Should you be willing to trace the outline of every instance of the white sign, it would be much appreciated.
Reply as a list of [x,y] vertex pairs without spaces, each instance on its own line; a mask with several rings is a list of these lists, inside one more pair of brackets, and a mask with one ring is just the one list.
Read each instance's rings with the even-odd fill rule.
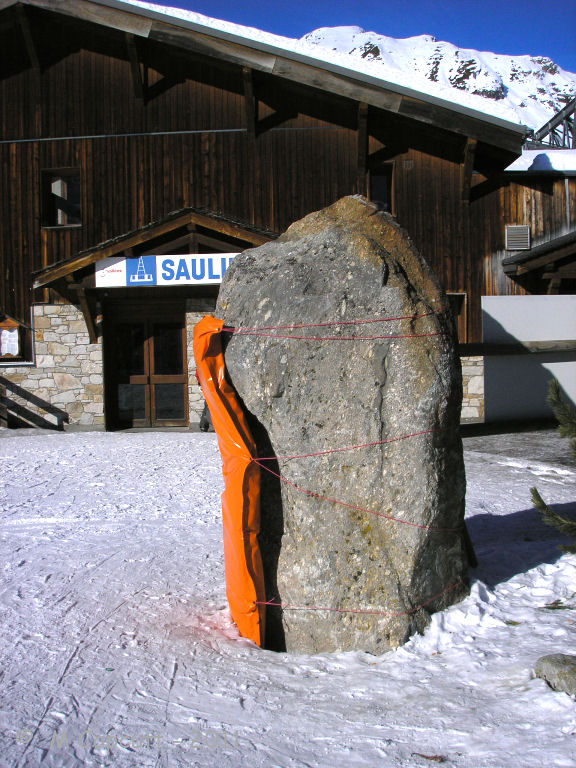
[[113,257],[101,260],[96,263],[95,274],[96,287],[136,287],[198,285],[220,285],[224,273],[237,253],[214,253],[211,254],[161,255],[150,255],[133,258]]
[[19,333],[17,328],[11,329],[2,329],[0,332],[0,355],[9,355],[18,356],[19,352]]

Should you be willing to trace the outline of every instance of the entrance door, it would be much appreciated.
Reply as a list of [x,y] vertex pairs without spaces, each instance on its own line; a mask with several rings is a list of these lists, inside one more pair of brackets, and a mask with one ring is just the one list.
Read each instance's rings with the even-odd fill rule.
[[176,311],[165,308],[158,310],[147,309],[137,305],[129,306],[124,305],[107,313],[105,336],[106,362],[107,421],[110,428],[170,426],[186,426],[188,422],[187,415],[187,394],[188,382],[186,352],[185,317],[183,310]]

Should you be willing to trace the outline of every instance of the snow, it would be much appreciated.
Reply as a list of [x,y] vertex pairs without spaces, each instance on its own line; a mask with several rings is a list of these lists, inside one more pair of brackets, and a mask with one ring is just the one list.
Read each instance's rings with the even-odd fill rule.
[[206,16],[195,12],[136,0],[123,0],[126,4],[171,17],[171,21],[178,20],[236,36],[277,50],[314,59],[320,67],[323,62],[380,79],[385,83],[398,85],[514,123],[538,129],[549,120],[576,94],[576,74],[563,70],[547,57],[531,56],[511,56],[460,48],[426,34],[399,40],[354,26],[316,29],[299,39],[285,37]]
[[183,432],[69,433],[0,430],[2,579],[0,598],[4,630],[1,637],[0,722],[3,736],[0,766],[98,766],[262,768],[393,766],[416,768],[442,761],[460,768],[572,766],[576,763],[576,711],[571,697],[551,690],[531,673],[539,655],[573,652],[576,635],[576,556],[560,553],[558,532],[543,525],[528,500],[532,484],[561,512],[575,511],[576,472],[568,457],[568,443],[551,431],[465,439],[468,527],[479,558],[468,599],[434,616],[428,630],[400,649],[376,658],[363,652],[303,656],[265,652],[237,635],[225,602],[219,503],[222,481],[215,435]]
[[576,172],[576,149],[565,149],[549,150],[538,149],[534,150],[523,150],[522,155],[505,170],[509,171],[543,171]]

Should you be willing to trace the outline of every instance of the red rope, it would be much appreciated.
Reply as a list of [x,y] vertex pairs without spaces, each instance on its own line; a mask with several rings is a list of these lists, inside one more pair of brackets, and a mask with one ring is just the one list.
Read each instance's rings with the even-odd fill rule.
[[292,329],[346,325],[356,325],[395,321],[395,320],[414,319],[429,316],[437,313],[432,310],[428,312],[417,314],[383,318],[373,318],[360,320],[340,321],[335,321],[318,323],[300,324],[285,325],[279,326],[265,326],[241,328],[227,327],[223,327],[221,330],[236,333],[249,333],[253,331],[287,330]]
[[321,611],[345,613],[364,614],[381,615],[395,617],[412,615],[432,602],[458,587],[463,582],[459,579],[456,583],[430,598],[411,610],[402,612],[368,610],[362,609],[351,609],[333,608],[317,606],[303,606],[287,605],[277,602],[273,602],[274,598],[265,602],[254,601],[254,605],[262,605],[274,607],[279,607],[285,610],[316,611]]
[[327,501],[351,509],[387,519],[388,520],[400,523],[423,530],[428,530],[434,532],[453,532],[461,529],[461,526],[454,528],[445,528],[422,525],[386,514],[351,504],[311,491],[305,489],[292,482],[282,475],[275,472],[255,458],[251,460],[260,467],[283,482],[306,495],[322,501]]
[[289,455],[265,457],[257,457],[257,461],[264,461],[283,460],[287,461],[295,459],[315,457],[362,448],[372,447],[384,444],[391,443],[414,437],[441,431],[438,429],[430,429],[383,440],[350,446],[325,450],[317,452],[300,455]]
[[430,333],[414,334],[385,335],[367,336],[333,336],[329,337],[315,336],[298,336],[292,335],[267,333],[252,331],[236,331],[231,328],[223,328],[222,330],[240,334],[261,337],[281,339],[306,340],[323,341],[345,341],[395,339],[417,338],[439,336],[439,332]]

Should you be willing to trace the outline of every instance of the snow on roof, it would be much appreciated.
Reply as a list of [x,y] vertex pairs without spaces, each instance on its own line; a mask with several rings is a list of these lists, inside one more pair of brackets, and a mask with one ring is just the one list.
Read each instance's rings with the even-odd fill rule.
[[505,170],[509,172],[528,171],[544,172],[549,171],[576,173],[576,149],[549,149],[532,149],[528,150],[523,150],[521,157],[518,158]]
[[494,54],[480,54],[475,51],[459,51],[449,43],[437,43],[433,37],[424,35],[398,40],[377,35],[378,39],[386,41],[385,57],[376,59],[353,54],[357,49],[350,51],[350,40],[376,33],[366,33],[359,27],[320,28],[299,39],[284,37],[253,28],[209,17],[193,11],[158,5],[140,0],[115,0],[119,2],[209,28],[222,33],[233,35],[258,44],[271,47],[345,69],[350,72],[369,76],[390,84],[429,96],[431,100],[440,99],[459,107],[484,114],[487,120],[501,120],[517,125],[529,124],[534,128],[539,127],[551,115],[537,117],[530,112],[519,109],[507,100],[497,101],[467,92],[443,78],[441,82],[432,80],[419,71],[415,64],[418,54],[425,58],[430,45],[448,46],[458,54],[500,58]]
[[482,113],[486,116],[537,129],[557,113],[566,100],[576,95],[576,75],[563,70],[546,56],[512,56],[459,48],[451,43],[440,41],[428,34],[401,39],[392,38],[354,26],[316,29],[299,39],[285,37],[185,10],[137,0],[101,0],[108,3],[116,2],[136,6],[144,11],[167,15],[173,20],[179,20],[252,42],[257,46],[302,56],[355,73],[376,78],[386,85],[407,88],[425,95]]

